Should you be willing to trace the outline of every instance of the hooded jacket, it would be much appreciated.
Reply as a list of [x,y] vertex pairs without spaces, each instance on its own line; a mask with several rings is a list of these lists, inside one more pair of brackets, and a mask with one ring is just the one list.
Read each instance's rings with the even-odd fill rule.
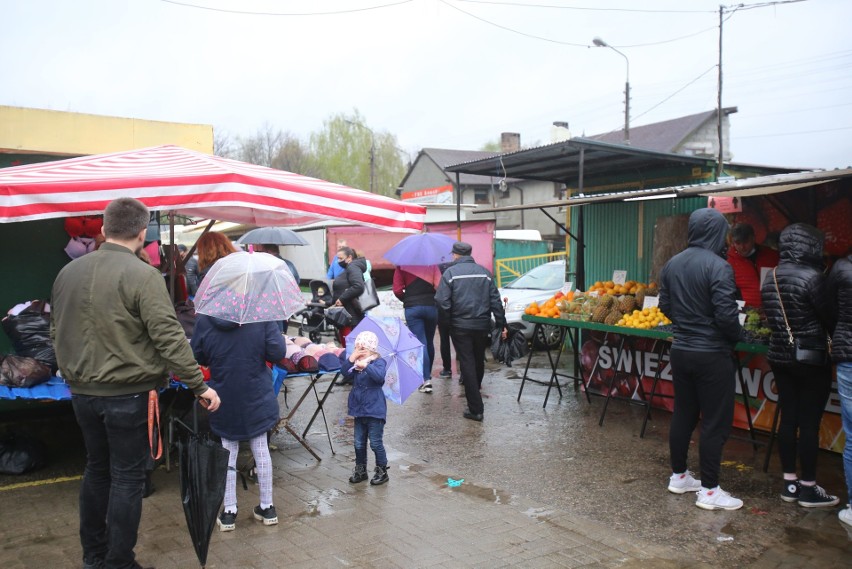
[[364,274],[367,270],[367,262],[365,258],[360,257],[355,259],[346,266],[343,272],[335,278],[332,284],[333,302],[340,300],[343,306],[352,317],[353,321],[353,326],[362,320],[364,315],[359,309],[354,301],[359,298],[364,291],[365,284],[364,279]]
[[238,441],[248,440],[267,432],[275,426],[279,418],[279,407],[273,387],[272,371],[265,362],[277,362],[286,356],[285,342],[275,322],[260,322],[241,325],[198,313],[191,345],[198,362],[211,368],[209,384],[221,397],[221,404],[217,412],[209,415],[211,430],[220,437]]
[[836,362],[852,362],[852,254],[836,262],[829,276],[827,285],[829,301],[834,308],[833,317],[835,318],[836,326],[833,331],[832,340],[832,359]]
[[361,371],[354,369],[353,363],[349,361],[346,351],[342,351],[339,356],[341,375],[346,379],[354,381],[348,399],[348,414],[353,417],[370,417],[385,420],[387,412],[387,405],[385,396],[382,388],[385,382],[385,376],[387,369],[387,363],[385,359],[381,358],[374,360]]
[[[761,288],[764,310],[769,326],[772,331],[767,359],[774,364],[789,364],[794,362],[795,347],[790,344],[782,310],[782,304],[794,338],[805,339],[818,343],[825,343],[831,321],[830,306],[823,269],[822,256],[824,237],[822,232],[808,224],[797,223],[784,228],[779,237],[779,249],[780,261],[775,270],[775,280],[772,274],[768,275]],[[775,286],[777,280],[780,298]]]
[[694,211],[689,217],[688,230],[688,247],[668,261],[661,271],[659,307],[673,321],[674,335],[673,347],[681,350],[701,352],[729,352],[740,339],[742,330],[738,318],[737,294],[732,266],[726,261],[726,239],[729,229],[728,223],[722,214],[712,209],[705,208]]
[[447,317],[453,330],[462,330],[490,332],[492,328],[491,315],[493,314],[497,328],[501,330],[506,326],[505,314],[498,290],[489,271],[476,263],[471,256],[460,256],[443,274],[435,296],[435,301],[439,308]]

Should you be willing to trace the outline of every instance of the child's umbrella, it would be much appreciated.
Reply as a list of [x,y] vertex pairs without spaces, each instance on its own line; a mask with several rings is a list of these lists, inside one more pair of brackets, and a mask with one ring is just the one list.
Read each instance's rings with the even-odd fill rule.
[[388,363],[383,391],[386,398],[400,405],[424,382],[423,373],[423,345],[407,327],[399,317],[377,317],[368,314],[346,337],[347,355],[351,355],[357,335],[363,331],[370,331],[375,333],[379,340],[377,352]]

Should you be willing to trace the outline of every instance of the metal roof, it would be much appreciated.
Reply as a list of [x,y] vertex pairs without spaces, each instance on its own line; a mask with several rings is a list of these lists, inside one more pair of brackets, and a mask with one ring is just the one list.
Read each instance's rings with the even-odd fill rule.
[[852,168],[831,170],[809,171],[755,177],[693,185],[677,186],[634,191],[582,194],[563,200],[486,209],[478,209],[473,213],[485,213],[526,209],[539,209],[582,205],[600,203],[717,195],[729,197],[745,197],[790,191],[842,179],[852,178]]
[[644,173],[676,165],[713,168],[716,160],[635,148],[629,145],[606,143],[583,138],[574,138],[561,142],[448,166],[445,171],[477,175],[507,177],[565,183],[574,186],[579,179],[581,154],[583,158],[583,178],[590,179],[604,175],[621,174],[633,174],[641,177]]

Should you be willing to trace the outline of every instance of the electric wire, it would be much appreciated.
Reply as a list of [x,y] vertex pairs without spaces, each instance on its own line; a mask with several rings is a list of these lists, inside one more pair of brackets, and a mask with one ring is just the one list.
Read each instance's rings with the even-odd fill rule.
[[563,6],[557,5],[535,4],[528,4],[516,2],[489,0],[456,0],[461,2],[519,7],[535,8],[561,9],[566,10],[589,11],[633,12],[650,13],[694,13],[698,14],[711,13],[718,13],[714,10],[672,10],[650,9],[614,8]]
[[295,13],[252,11],[210,7],[174,0],[159,0],[162,2],[180,6],[217,12],[246,15],[279,16],[316,16],[337,15],[369,11],[396,6],[412,2],[415,0],[400,0],[396,2],[378,5],[356,8],[323,12],[309,12]]

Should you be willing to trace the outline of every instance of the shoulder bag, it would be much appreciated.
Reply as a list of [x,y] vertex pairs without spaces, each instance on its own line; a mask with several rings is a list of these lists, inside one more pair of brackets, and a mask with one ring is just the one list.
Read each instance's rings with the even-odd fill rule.
[[821,341],[817,338],[794,338],[792,331],[789,325],[777,281],[775,269],[773,269],[773,278],[780,305],[783,318],[788,337],[788,343],[790,347],[794,348],[794,360],[798,363],[806,365],[819,366],[825,366],[828,362],[828,355],[830,348],[830,337],[825,341]]
[[380,302],[374,280],[371,278],[365,279],[364,286],[364,290],[360,296],[354,301],[360,312],[364,314],[369,310],[378,306]]

